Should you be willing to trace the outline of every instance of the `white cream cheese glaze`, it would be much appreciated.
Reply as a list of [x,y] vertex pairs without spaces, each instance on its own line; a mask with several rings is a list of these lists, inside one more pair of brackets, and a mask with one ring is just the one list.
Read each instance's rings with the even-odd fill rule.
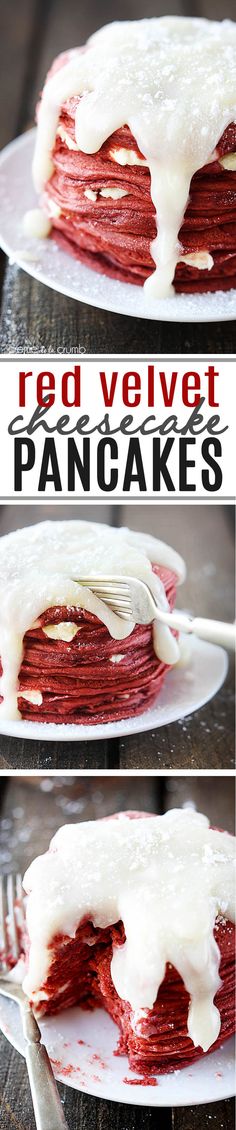
[[[123,621],[87,588],[78,585],[75,578],[103,573],[131,575],[147,581],[160,607],[168,609],[168,603],[162,581],[152,573],[151,564],[165,565],[175,572],[179,582],[185,578],[185,566],[181,557],[169,546],[151,536],[121,528],[117,529],[101,524],[69,520],[42,523],[13,532],[0,539],[0,582],[2,595],[0,613],[0,650],[3,672],[0,682],[0,694],[4,697],[0,708],[1,716],[14,719],[20,717],[17,704],[18,676],[23,655],[23,636],[45,610],[56,605],[79,606],[93,613],[105,624],[113,639],[125,639],[132,631],[135,623]],[[179,659],[179,646],[169,628],[155,621],[153,629],[153,645],[158,657],[170,665]]]
[[220,1032],[220,1014],[213,1001],[220,984],[219,972],[220,954],[213,934],[216,917],[220,914],[234,922],[235,840],[228,833],[210,829],[208,818],[191,810],[175,809],[159,817],[129,819],[124,813],[109,821],[100,820],[62,827],[53,838],[49,852],[35,860],[26,872],[23,884],[29,897],[27,903],[27,922],[30,940],[29,966],[23,987],[36,1004],[47,995],[42,988],[51,962],[51,954],[48,947],[56,935],[65,934],[73,937],[81,921],[88,916],[96,927],[104,928],[122,919],[127,939],[122,947],[114,948],[111,966],[112,979],[119,996],[129,1002],[134,1013],[133,1024],[140,1019],[140,1010],[152,1009],[165,974],[166,963],[171,963],[179,973],[190,995],[188,1033],[194,1044],[207,1051]]
[[171,294],[176,265],[180,257],[181,249],[178,237],[188,200],[191,180],[194,173],[211,160],[221,136],[228,125],[236,120],[236,24],[229,20],[219,22],[203,19],[166,16],[158,18],[111,23],[95,33],[89,40],[85,50],[75,49],[67,54],[68,61],[46,81],[39,110],[37,136],[33,167],[34,184],[40,193],[53,172],[53,151],[62,103],[73,96],[81,96],[76,113],[75,128],[75,145],[87,154],[97,152],[105,141],[120,127],[128,125],[150,170],[152,200],[156,210],[158,233],[150,248],[156,269],[145,282],[145,290],[152,298],[165,297]]

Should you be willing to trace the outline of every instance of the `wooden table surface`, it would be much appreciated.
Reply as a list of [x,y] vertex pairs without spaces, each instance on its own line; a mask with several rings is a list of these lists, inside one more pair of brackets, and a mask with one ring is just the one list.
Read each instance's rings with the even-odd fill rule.
[[[2,305],[0,335],[0,350],[8,352],[60,352],[73,353],[82,350],[87,352],[194,353],[236,353],[236,322],[227,323],[196,325],[157,323],[116,315],[98,310],[64,297],[43,286],[13,265],[8,265],[2,256],[1,272],[2,290]],[[20,0],[10,0],[6,3],[2,0],[1,10],[0,75],[0,100],[1,108],[0,147],[33,124],[36,102],[48,68],[56,54],[66,48],[83,42],[98,27],[112,19],[134,18],[171,14],[202,16],[212,18],[235,17],[235,0],[196,0],[194,5],[191,0],[170,0],[166,8],[165,0],[120,0],[118,5],[107,0],[81,0],[80,4],[71,0]]]
[[[115,507],[94,505],[70,507],[61,505],[5,506],[0,509],[0,535],[18,527],[48,518],[76,517],[129,526],[134,529],[149,532],[171,544],[185,558],[187,565],[187,580],[178,590],[177,599],[178,606],[200,614],[218,619],[232,620],[234,616],[234,559],[233,508],[228,506],[205,505],[126,505]],[[22,769],[30,768],[47,769],[85,768],[156,769],[198,768],[213,769],[234,768],[234,697],[233,664],[231,660],[227,677],[220,691],[207,705],[185,719],[148,732],[118,739],[74,743],[42,742],[0,737],[0,767]]]
[[[91,778],[38,778],[33,785],[25,777],[2,779],[2,792],[0,828],[2,867],[5,873],[17,867],[24,871],[34,856],[47,849],[50,838],[61,823],[101,817],[122,809],[134,808],[161,813],[172,807],[180,807],[189,802],[208,815],[212,823],[233,832],[234,812],[232,781],[228,778],[203,779],[196,777],[146,778],[100,777],[95,775]],[[234,1130],[234,1109],[233,1100],[191,1108],[165,1109],[138,1108],[90,1098],[60,1084],[60,1092],[64,1101],[64,1109],[70,1130],[95,1130],[98,1126],[103,1130],[107,1130],[112,1125],[119,1130],[169,1130],[226,1130]],[[35,1130],[27,1076],[23,1060],[4,1037],[0,1037],[0,1116],[1,1130]]]

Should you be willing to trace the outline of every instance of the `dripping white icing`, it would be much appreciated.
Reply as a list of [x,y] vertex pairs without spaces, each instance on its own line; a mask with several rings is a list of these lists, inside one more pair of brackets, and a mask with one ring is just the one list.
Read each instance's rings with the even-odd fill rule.
[[32,862],[23,881],[28,894],[27,921],[31,945],[28,972],[23,986],[36,1003],[42,996],[41,987],[50,965],[50,954],[47,948],[55,935],[66,934],[73,937],[79,924],[88,915],[95,926],[104,928],[122,919],[127,940],[123,946],[114,949],[111,965],[112,978],[119,996],[130,1003],[137,1021],[137,1011],[152,1008],[169,962],[177,969],[190,995],[188,1033],[195,1046],[200,1045],[206,1052],[220,1032],[220,1014],[213,1001],[220,984],[219,971],[219,950],[213,934],[216,917],[220,913],[234,922],[234,870],[235,842],[233,836],[210,829],[208,818],[190,810],[170,810],[164,816],[129,820],[124,813],[112,821],[98,821],[66,826],[58,831],[51,844],[52,851]]
[[[42,523],[16,531],[0,539],[0,580],[2,596],[0,611],[0,654],[2,662],[3,674],[0,680],[0,692],[4,700],[0,705],[1,715],[8,718],[19,718],[17,702],[18,678],[23,652],[23,636],[45,610],[56,605],[83,607],[95,614],[106,625],[113,639],[123,639],[132,633],[134,622],[125,623],[88,589],[83,588],[76,583],[76,577],[105,573],[131,575],[147,581],[154,594],[160,607],[169,608],[162,582],[152,573],[151,564],[165,565],[174,571],[180,581],[184,579],[185,567],[182,558],[170,547],[152,537],[123,528],[117,529],[100,524],[78,521],[54,522]],[[178,645],[169,628],[154,622],[153,637],[154,647],[158,657],[171,664],[177,662],[179,655]]]
[[33,166],[34,183],[39,192],[53,173],[52,151],[54,146],[62,102],[73,96],[81,96],[75,118],[75,143],[84,153],[94,153],[120,127],[128,125],[149,167],[151,176],[151,194],[157,217],[158,233],[150,248],[156,268],[144,283],[147,294],[154,298],[170,296],[180,249],[178,237],[188,200],[191,180],[194,173],[210,160],[226,127],[236,119],[236,26],[230,19],[220,22],[180,17],[110,23],[90,38],[85,51],[74,50],[69,54],[68,61],[46,82],[39,111],[37,138]]
[[23,220],[23,231],[26,236],[39,239],[45,239],[49,236],[51,229],[51,223],[49,217],[44,213],[42,209],[32,209],[25,213]]

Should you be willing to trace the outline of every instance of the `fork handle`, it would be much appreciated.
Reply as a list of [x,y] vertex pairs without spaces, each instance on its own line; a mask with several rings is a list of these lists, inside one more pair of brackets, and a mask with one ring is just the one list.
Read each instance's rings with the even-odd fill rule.
[[204,618],[194,618],[192,622],[192,631],[194,635],[213,643],[223,646],[229,649],[234,649],[236,641],[236,628],[234,624],[225,623]]
[[56,1083],[47,1051],[40,1038],[40,1031],[32,1011],[28,1009],[22,1009],[22,1017],[24,1034],[26,1041],[26,1050],[25,1054],[37,1130],[69,1130],[65,1119]]
[[26,1059],[37,1130],[68,1130],[49,1058],[45,1046],[41,1042],[33,1044],[28,1044],[26,1050]]
[[215,643],[228,649],[235,649],[236,639],[236,625],[225,622],[198,617],[194,618],[178,610],[168,613],[158,609],[157,621],[159,620],[176,630],[185,632],[191,634],[209,642]]

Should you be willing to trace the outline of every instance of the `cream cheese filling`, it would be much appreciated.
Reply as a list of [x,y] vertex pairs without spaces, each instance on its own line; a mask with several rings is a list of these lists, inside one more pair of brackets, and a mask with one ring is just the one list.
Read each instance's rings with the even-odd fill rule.
[[20,690],[19,697],[23,698],[23,699],[31,704],[36,705],[42,705],[43,699],[42,693],[38,690],[34,689],[32,690],[28,690],[27,688],[27,691]]
[[111,187],[109,188],[103,188],[98,190],[94,190],[90,188],[84,189],[84,195],[90,200],[95,202],[98,197],[111,198],[115,200],[121,199],[123,197],[128,195],[128,191],[117,187]]
[[225,154],[225,156],[220,158],[219,162],[224,169],[235,172],[236,170],[236,153],[227,153],[229,154]]
[[144,166],[148,167],[148,163],[146,159],[138,155],[136,151],[131,149],[125,148],[115,148],[115,147],[110,150],[110,158],[120,165],[123,166],[129,165],[130,166]]
[[180,257],[179,262],[185,263],[196,268],[200,270],[211,270],[214,264],[213,256],[206,251],[196,251],[198,252],[185,253]]
[[75,637],[81,629],[79,625],[69,621],[65,621],[57,624],[53,624],[43,625],[42,628],[43,633],[49,638],[53,640],[57,640],[67,642],[71,642]]

